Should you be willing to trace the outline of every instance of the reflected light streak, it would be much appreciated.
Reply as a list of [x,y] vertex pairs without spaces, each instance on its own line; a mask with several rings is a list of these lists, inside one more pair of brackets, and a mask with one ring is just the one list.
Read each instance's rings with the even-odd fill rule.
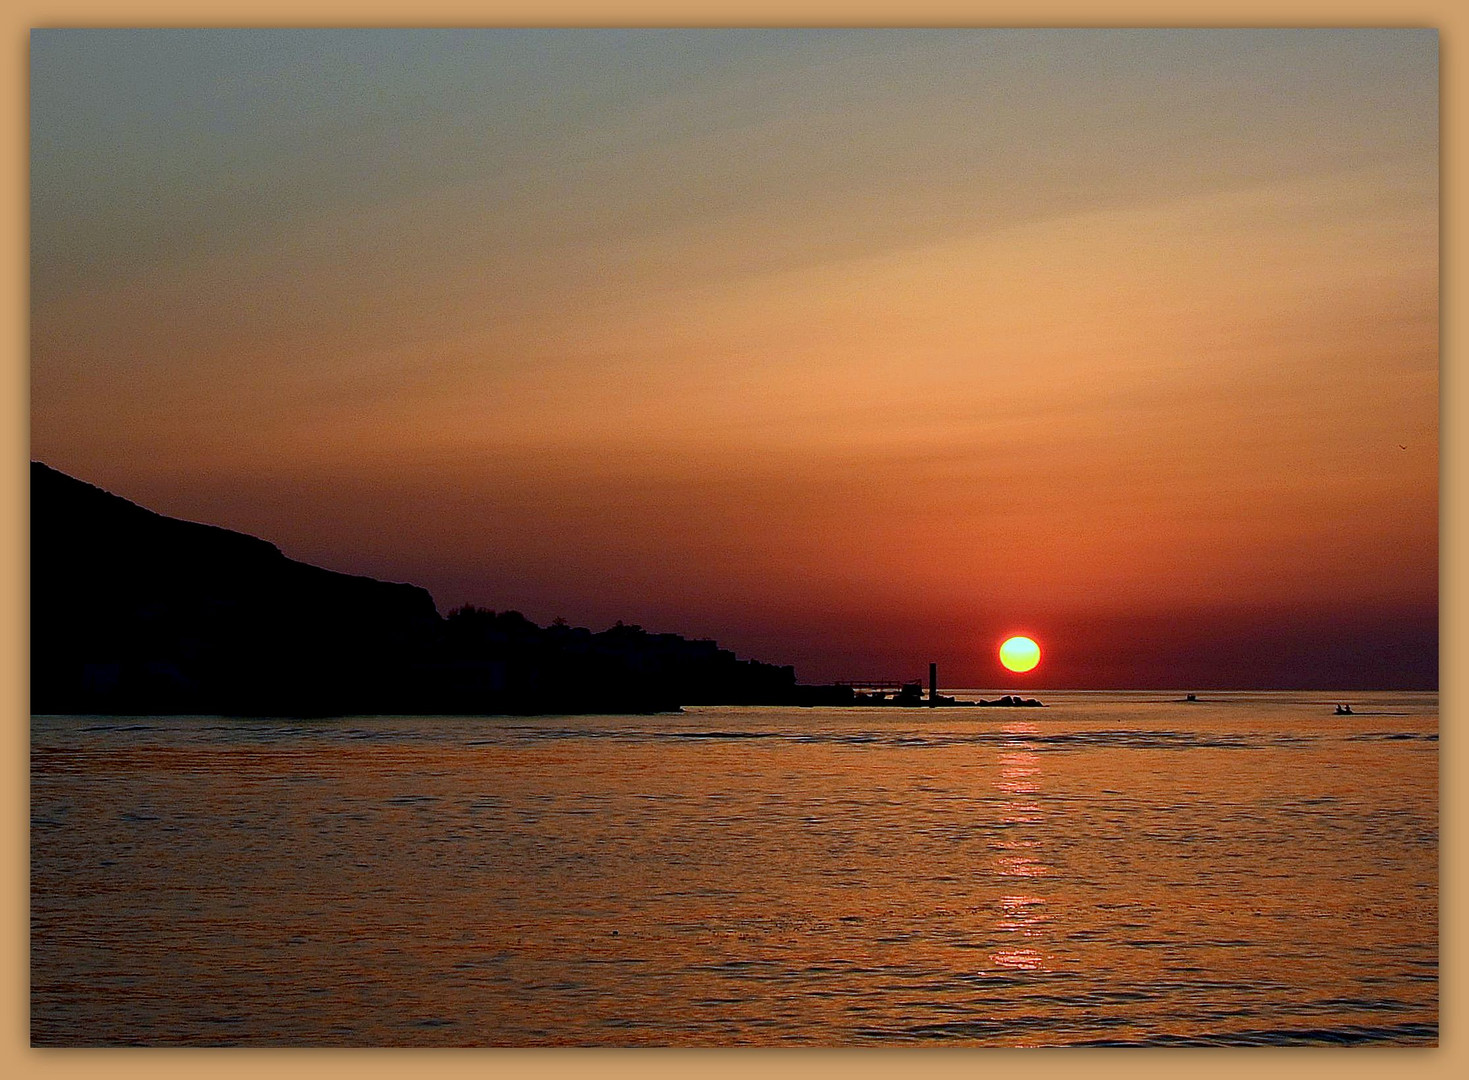
[[[1000,774],[995,786],[999,791],[1014,797],[999,801],[1001,824],[1009,834],[1043,822],[1042,808],[1038,800],[1024,797],[1039,794],[1040,761],[1033,747],[1026,747],[999,755]],[[1039,839],[1021,834],[1007,836],[991,845],[995,850],[994,873],[1005,879],[1022,879],[1035,884],[1052,873],[1052,868],[1037,855],[1028,853],[1040,848]],[[1003,894],[998,901],[999,915],[994,929],[1001,935],[1018,935],[1039,944],[1043,934],[1045,897],[1028,891]],[[1038,971],[1047,968],[1047,953],[1037,947],[1002,945],[989,954],[989,961],[999,967],[1013,970]],[[1001,727],[1005,734],[1018,737],[1039,735],[1039,727],[1030,723],[1012,723]]]

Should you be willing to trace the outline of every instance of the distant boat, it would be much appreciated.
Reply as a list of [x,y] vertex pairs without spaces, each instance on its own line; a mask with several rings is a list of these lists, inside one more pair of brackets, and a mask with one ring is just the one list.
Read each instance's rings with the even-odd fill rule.
[[1350,705],[1338,704],[1335,709],[1334,714],[1337,715],[1354,715]]

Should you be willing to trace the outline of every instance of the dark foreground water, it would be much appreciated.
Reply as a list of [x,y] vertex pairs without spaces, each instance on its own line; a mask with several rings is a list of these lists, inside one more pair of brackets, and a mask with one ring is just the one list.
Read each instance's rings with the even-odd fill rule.
[[325,721],[45,717],[32,718],[32,1040],[38,1044],[327,1044],[584,1045],[802,1043],[1154,1044],[1433,1043],[1437,1041],[1437,695],[1351,694],[1357,717],[1331,716],[1332,694],[1213,694],[1184,705],[1163,694],[1050,694],[1046,710],[896,710],[698,709],[665,717],[357,718]]

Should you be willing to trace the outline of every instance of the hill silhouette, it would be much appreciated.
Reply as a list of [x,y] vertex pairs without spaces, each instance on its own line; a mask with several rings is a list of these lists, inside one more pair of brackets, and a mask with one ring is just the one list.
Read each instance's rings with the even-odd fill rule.
[[441,618],[429,593],[420,587],[343,574],[289,559],[267,541],[221,528],[165,517],[34,461],[31,466],[32,712],[306,715],[361,713],[541,713],[662,711],[688,704],[795,703],[798,693],[793,668],[740,660],[714,643],[620,624],[600,633],[559,623],[542,628],[520,614],[462,607]]

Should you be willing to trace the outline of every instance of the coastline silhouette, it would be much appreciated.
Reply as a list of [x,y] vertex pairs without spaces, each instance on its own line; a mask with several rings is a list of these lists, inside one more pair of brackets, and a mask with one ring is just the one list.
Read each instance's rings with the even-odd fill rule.
[[164,517],[37,462],[31,462],[32,711],[38,713],[207,713],[273,715],[328,715],[349,713],[500,714],[670,711],[686,704],[794,704],[799,697],[793,668],[740,659],[711,640],[692,640],[620,623],[600,633],[558,622],[542,628],[516,611],[497,612],[464,605],[441,618],[429,593],[420,587],[337,573],[290,559],[264,540],[230,530]]

